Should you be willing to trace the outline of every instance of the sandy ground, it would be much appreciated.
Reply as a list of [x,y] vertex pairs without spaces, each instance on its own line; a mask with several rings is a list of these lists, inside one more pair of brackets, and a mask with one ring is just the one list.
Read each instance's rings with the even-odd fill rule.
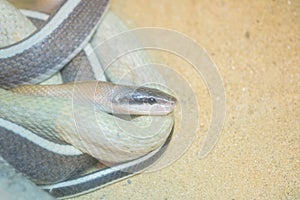
[[184,1],[158,0],[149,1],[141,0],[111,0],[111,9],[131,27],[158,27],[171,29],[184,33],[206,49],[209,55],[217,65],[224,82],[226,93],[226,117],[224,126],[217,144],[211,153],[204,159],[199,159],[198,154],[210,124],[211,108],[211,100],[204,81],[179,59],[169,55],[161,55],[167,64],[189,81],[199,102],[200,112],[200,128],[189,149],[175,162],[161,170],[150,173],[144,173],[83,196],[76,199],[176,199],[300,199],[300,110],[299,106],[300,92],[300,1],[295,0],[283,1],[278,0],[256,1],[188,0]]
[[300,199],[300,110],[299,106],[300,94],[300,1],[210,1],[206,0],[198,1],[191,0],[179,1],[111,0],[111,9],[123,19],[130,27],[145,27],[152,26],[172,29],[183,33],[195,40],[206,50],[218,67],[225,85],[226,95],[226,121],[216,148],[204,159],[199,159],[198,154],[210,123],[211,105],[205,84],[186,68],[180,67],[182,62],[177,58],[167,63],[188,78],[195,89],[201,110],[200,115],[200,131],[196,132],[196,137],[189,149],[176,162],[162,170],[151,173],[144,173],[84,196],[77,199]]

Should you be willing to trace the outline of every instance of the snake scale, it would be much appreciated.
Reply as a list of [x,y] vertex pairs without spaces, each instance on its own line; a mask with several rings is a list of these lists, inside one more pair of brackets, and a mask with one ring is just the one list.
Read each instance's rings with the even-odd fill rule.
[[[103,73],[97,71],[103,55],[96,51],[98,44],[123,30],[127,28],[116,16],[107,9],[108,1],[104,0],[85,1],[81,0],[69,0],[64,2],[55,14],[51,15],[44,25],[24,39],[12,45],[0,49],[0,87],[0,126],[0,133],[1,157],[16,169],[32,180],[55,197],[62,198],[85,193],[112,183],[141,171],[156,160],[164,151],[170,139],[170,133],[173,126],[173,119],[172,114],[165,115],[173,109],[176,102],[174,98],[164,92],[160,92],[156,89],[156,85],[147,85],[147,88],[136,87],[150,81],[162,82],[161,76],[153,69],[148,68],[147,76],[138,71],[138,65],[151,62],[145,53],[135,52],[125,56],[105,69],[105,74],[108,79],[124,86],[89,80],[94,79],[99,80]],[[19,85],[37,84],[49,78],[63,68],[61,78],[65,81],[75,81],[69,85],[72,96],[67,98],[57,98],[57,95],[45,96],[40,94],[34,96],[21,90],[27,87]],[[140,109],[140,105],[147,105],[145,111],[151,109],[158,111],[162,109],[168,109],[156,116],[147,116],[134,117],[130,120],[109,114],[104,111],[112,113],[125,107],[131,105],[131,111],[125,110],[129,113],[134,109]],[[94,101],[96,96],[90,95],[91,98],[83,98],[83,93],[91,93],[100,88],[98,99],[102,100],[101,91],[106,97],[105,101],[114,102],[114,107],[106,106],[95,107]],[[99,161],[108,166],[89,172],[82,173]],[[95,50],[88,53],[87,47]],[[6,4],[6,1],[1,0],[0,4]],[[130,74],[127,78],[122,74]],[[91,57],[97,54],[97,59]],[[87,44],[92,37],[91,44]]]

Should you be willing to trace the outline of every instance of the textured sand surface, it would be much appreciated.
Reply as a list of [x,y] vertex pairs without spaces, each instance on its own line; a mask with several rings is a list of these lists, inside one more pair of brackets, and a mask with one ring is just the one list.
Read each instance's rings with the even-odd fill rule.
[[300,199],[300,110],[299,106],[300,90],[300,1],[296,0],[280,1],[263,0],[257,1],[189,0],[183,1],[159,0],[111,0],[111,9],[118,15],[131,27],[146,27],[153,26],[171,29],[184,33],[205,48],[218,67],[225,85],[226,95],[226,120],[219,140],[216,147],[205,159],[198,159],[198,153],[209,126],[211,113],[211,102],[205,83],[181,59],[165,54],[159,55],[168,65],[174,67],[181,75],[189,80],[199,101],[200,111],[200,129],[189,149],[176,162],[160,171],[138,175],[89,194],[73,199],[225,199]]
[[171,59],[169,63],[191,81],[200,102],[200,130],[191,146],[183,156],[169,167],[159,171],[136,176],[77,199],[300,199],[300,110],[299,106],[300,94],[300,1],[195,1],[191,0],[183,1],[169,1],[113,0],[110,8],[123,19],[130,27],[143,27],[152,26],[172,29],[184,33],[195,40],[206,49],[219,69],[225,84],[227,106],[226,121],[219,141],[216,147],[207,158],[200,160],[198,154],[205,134],[208,129],[211,111],[209,98],[205,85],[191,72],[184,67],[179,59]]

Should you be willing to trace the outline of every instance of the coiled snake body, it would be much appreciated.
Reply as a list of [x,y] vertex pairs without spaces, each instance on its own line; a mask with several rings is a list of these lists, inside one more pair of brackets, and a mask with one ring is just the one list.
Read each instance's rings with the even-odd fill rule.
[[[83,193],[108,184],[134,173],[140,171],[155,161],[164,149],[163,144],[167,141],[173,125],[172,115],[165,115],[172,111],[176,103],[176,99],[165,93],[153,88],[137,87],[133,85],[146,83],[146,78],[137,79],[133,81],[129,79],[119,79],[119,83],[132,84],[131,86],[122,86],[104,82],[92,81],[81,80],[80,73],[72,78],[73,83],[53,86],[32,86],[52,76],[73,59],[82,61],[80,66],[75,67],[77,71],[86,72],[96,68],[91,64],[80,70],[87,51],[82,51],[96,30],[103,17],[103,13],[107,10],[108,0],[95,0],[91,1],[77,0],[67,0],[60,8],[47,22],[44,26],[25,39],[13,45],[0,49],[0,88],[0,124],[0,133],[1,157],[36,183],[56,197],[64,197]],[[109,12],[95,34],[93,41],[98,38],[105,39],[119,31],[108,19],[118,20]],[[82,176],[77,176],[98,160],[111,167]],[[105,112],[121,114],[127,113],[138,115],[147,115],[127,120],[112,115]],[[72,63],[65,70],[63,78],[68,79],[70,70]],[[126,63],[127,71],[134,71],[138,77],[138,70],[132,70],[133,65]],[[133,57],[133,62],[145,56],[137,52]],[[109,35],[102,34],[109,26]],[[154,77],[159,77],[154,70],[150,70]],[[112,80],[119,78],[113,77],[108,77]]]

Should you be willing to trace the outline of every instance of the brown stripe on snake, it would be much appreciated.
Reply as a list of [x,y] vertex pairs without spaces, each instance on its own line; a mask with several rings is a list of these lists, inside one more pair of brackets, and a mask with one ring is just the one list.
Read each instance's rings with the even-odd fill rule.
[[[32,17],[28,17],[27,15],[28,20],[29,18],[30,20],[34,25],[37,29],[40,29],[45,25],[46,21],[39,19],[34,18]],[[26,14],[25,15],[26,17]]]
[[[88,56],[84,50],[83,50],[79,53],[65,66],[63,68],[60,72],[62,77],[62,80],[64,83],[77,81],[96,80],[95,73],[89,61]],[[46,23],[46,21],[42,19],[38,19],[33,17],[27,16],[34,25],[39,29]],[[46,14],[42,13],[34,12],[36,15],[35,17],[39,16],[36,14],[40,14],[47,17]],[[26,12],[23,11],[25,15],[32,11],[26,11]],[[78,73],[77,73],[80,69],[81,71],[82,72]]]
[[[65,2],[63,6],[58,10],[56,14],[52,16],[44,27],[26,39],[18,43],[8,47],[0,49],[0,67],[1,71],[0,78],[0,87],[7,89],[18,85],[38,83],[48,78],[54,74],[73,58],[83,47],[91,37],[105,10],[109,0],[78,1],[74,0],[70,0]],[[57,20],[60,24],[55,24]],[[59,20],[56,18],[63,19],[63,21]]]
[[[64,83],[78,81],[92,80],[96,80],[92,67],[89,61],[85,52],[83,51],[81,51],[70,63],[61,70],[62,79]],[[77,74],[78,70],[81,70],[81,73]]]
[[[0,127],[0,155],[11,165],[20,172],[21,172],[36,183],[39,184],[46,184],[55,183],[67,179],[71,178],[75,175],[79,174],[98,161],[89,156],[85,154],[75,155],[63,155],[52,152],[46,150],[42,147],[7,129]],[[50,166],[61,166],[59,167],[48,167]]]

